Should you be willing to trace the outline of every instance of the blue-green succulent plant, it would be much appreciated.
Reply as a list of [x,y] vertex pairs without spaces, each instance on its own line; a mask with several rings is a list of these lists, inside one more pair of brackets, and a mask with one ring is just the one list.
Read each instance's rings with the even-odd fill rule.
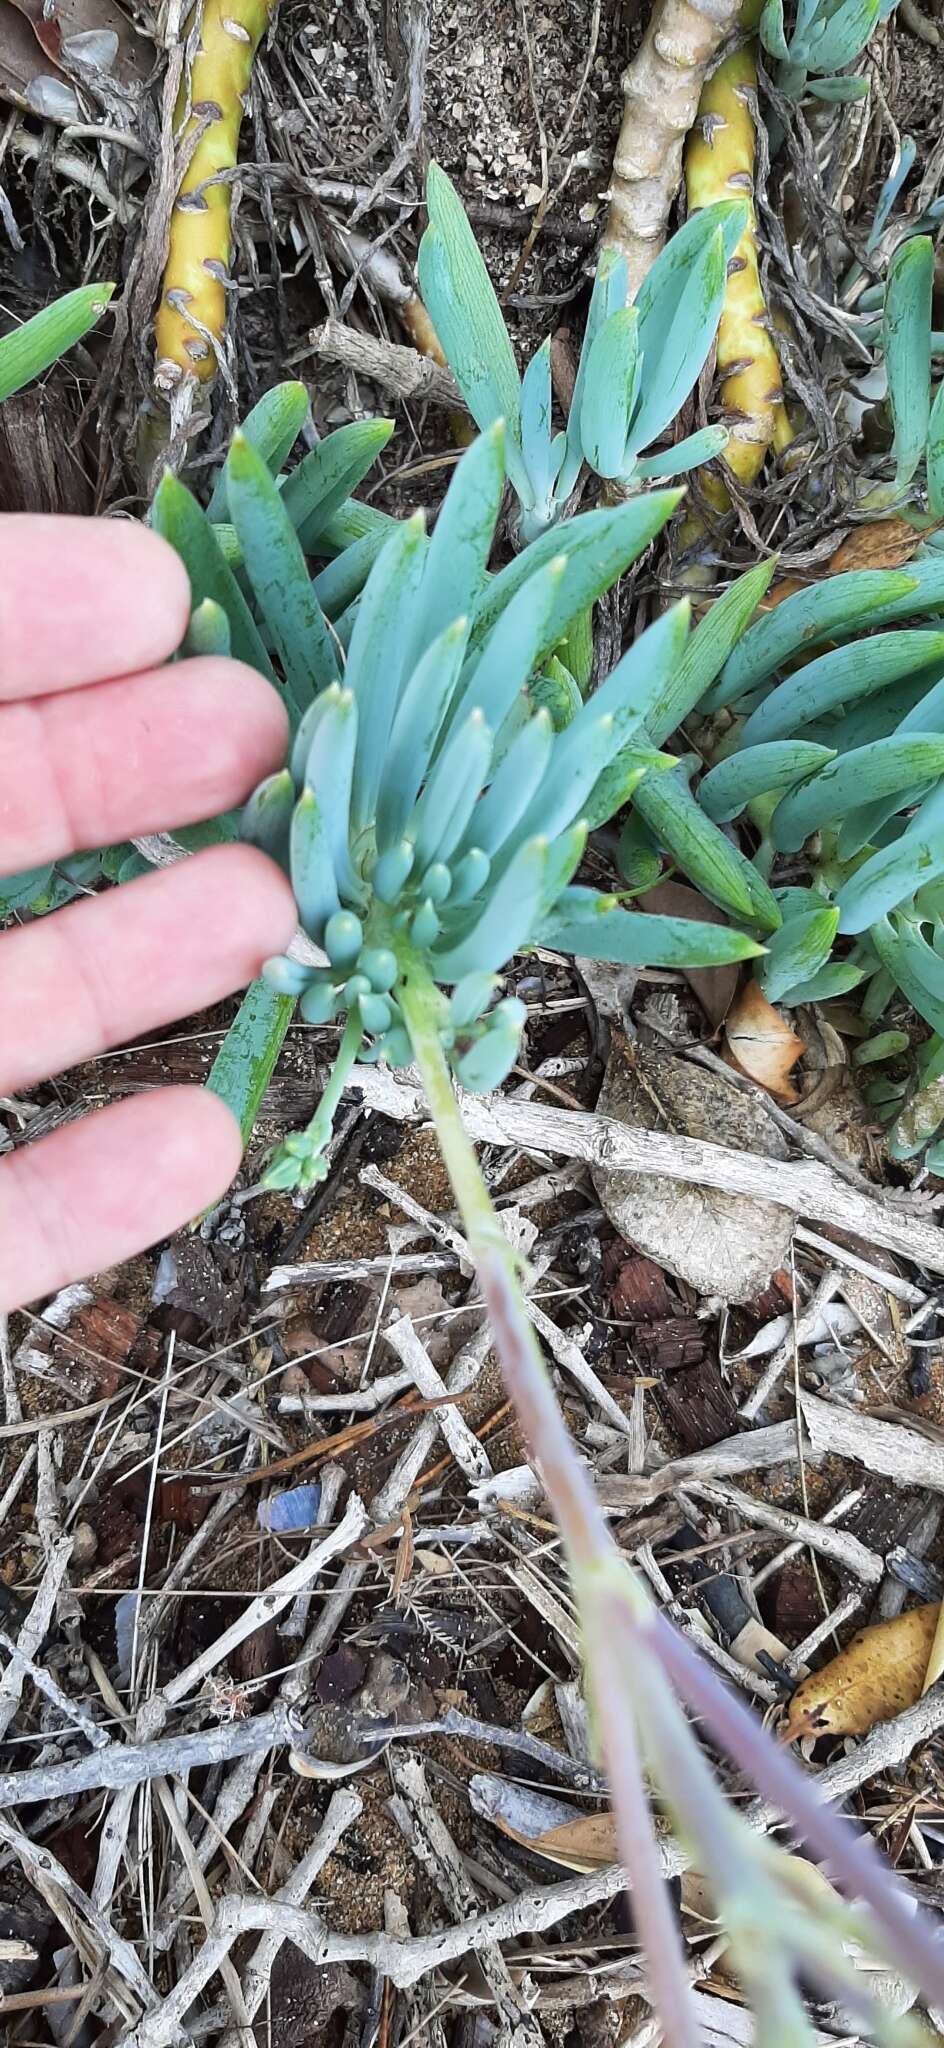
[[497,996],[500,972],[516,952],[530,944],[637,964],[690,965],[749,957],[759,945],[741,932],[627,910],[616,896],[573,883],[589,830],[623,804],[640,778],[670,771],[672,762],[649,743],[644,721],[666,691],[688,638],[688,604],[676,606],[635,642],[600,689],[559,731],[546,705],[542,668],[571,620],[647,543],[675,510],[676,492],[657,494],[568,522],[564,552],[556,535],[546,535],[489,581],[485,574],[505,477],[500,424],[471,448],[458,467],[430,540],[419,514],[394,529],[366,579],[345,654],[312,616],[313,588],[283,500],[257,450],[237,436],[226,464],[226,493],[247,584],[280,657],[287,699],[295,712],[306,698],[287,768],[265,781],[247,807],[243,832],[290,873],[304,931],[324,955],[317,964],[284,956],[267,963],[265,978],[280,997],[299,1000],[303,1018],[320,1026],[347,1015],[336,1079],[308,1132],[290,1140],[270,1172],[275,1185],[305,1184],[321,1175],[336,1093],[355,1058],[407,1065],[414,1054],[403,988],[421,979],[442,1045],[460,1082],[473,1092],[497,1087],[516,1059],[525,1010],[516,997]]
[[781,93],[791,100],[799,100],[807,93],[828,103],[861,99],[869,92],[867,79],[846,73],[845,68],[861,55],[876,27],[893,13],[897,0],[799,0],[789,36],[785,24],[783,0],[767,0],[760,18],[760,38],[765,51],[778,62],[774,80]]
[[598,264],[566,430],[553,431],[549,339],[543,343],[520,378],[501,310],[461,201],[444,172],[433,163],[426,182],[429,225],[420,244],[418,267],[421,289],[445,353],[472,416],[484,431],[500,417],[505,421],[507,471],[520,505],[520,537],[527,542],[566,514],[584,464],[599,477],[627,489],[683,474],[723,452],[728,436],[723,426],[705,428],[658,453],[644,453],[660,440],[689,397],[708,358],[723,308],[727,267],[748,220],[742,201],[728,201],[703,209],[681,228],[656,259],[632,307],[627,306],[627,263],[616,251],[605,249]]

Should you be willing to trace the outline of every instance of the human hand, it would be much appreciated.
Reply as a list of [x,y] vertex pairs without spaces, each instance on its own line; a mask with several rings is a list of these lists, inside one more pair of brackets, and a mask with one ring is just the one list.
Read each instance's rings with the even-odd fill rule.
[[[185,635],[191,598],[185,568],[167,544],[145,528],[126,522],[10,515],[0,518],[0,876],[131,836],[203,820],[237,804],[284,758],[288,728],[283,708],[265,680],[241,663],[206,657],[159,669]],[[289,944],[296,922],[291,890],[276,866],[251,848],[213,847],[156,874],[84,900],[0,937],[0,1095],[15,1095],[48,1076],[216,1002],[254,978],[264,958]],[[240,1137],[234,1117],[217,1097],[197,1087],[172,1087],[127,1100],[70,1124],[0,1160],[0,1313],[123,1258],[171,1231],[222,1193],[240,1164]]]

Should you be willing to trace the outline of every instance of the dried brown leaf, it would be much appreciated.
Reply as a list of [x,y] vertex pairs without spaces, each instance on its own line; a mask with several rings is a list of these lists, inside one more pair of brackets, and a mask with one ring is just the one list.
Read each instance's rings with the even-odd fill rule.
[[806,1048],[779,1011],[770,1004],[757,983],[750,979],[742,989],[728,1015],[725,1030],[728,1061],[735,1069],[762,1084],[780,1103],[791,1104],[799,1101],[799,1093],[789,1076]]
[[500,1814],[493,1815],[495,1825],[507,1836],[533,1852],[564,1868],[584,1874],[612,1864],[618,1857],[615,1821],[610,1811],[583,1816],[533,1835],[522,1833]]
[[[700,1292],[734,1301],[751,1300],[787,1258],[792,1224],[789,1213],[777,1205],[694,1184],[595,1165],[593,1183],[610,1221],[625,1241]],[[786,1146],[759,1091],[744,1091],[665,1050],[640,1044],[632,1048],[614,1032],[606,1074],[597,1106],[599,1114],[638,1129],[664,1130],[776,1159],[786,1158]],[[634,1342],[639,1343],[641,1326],[637,1325]]]
[[[676,881],[661,881],[639,898],[639,907],[649,912],[725,926],[730,922],[723,912],[694,889]],[[724,966],[685,969],[685,978],[713,1027],[717,1028],[724,1020],[734,999],[741,969],[735,962]]]
[[787,598],[812,586],[815,581],[854,569],[896,569],[907,563],[926,542],[927,534],[918,532],[905,518],[872,521],[854,529],[845,536],[823,568],[820,577],[785,577],[772,586],[759,608],[762,612],[775,608]]
[[886,520],[871,522],[856,528],[845,538],[829,561],[827,574],[832,575],[856,569],[895,569],[908,562],[925,542],[926,536],[920,533],[904,518],[897,517]]
[[865,1735],[879,1722],[888,1721],[916,1703],[921,1696],[940,1613],[939,1603],[915,1608],[889,1621],[861,1629],[835,1658],[804,1681],[793,1695],[782,1732],[789,1742],[805,1736],[836,1735]]
[[923,1696],[944,1672],[944,1605],[939,1611],[932,1641],[929,1652],[927,1665],[921,1689]]

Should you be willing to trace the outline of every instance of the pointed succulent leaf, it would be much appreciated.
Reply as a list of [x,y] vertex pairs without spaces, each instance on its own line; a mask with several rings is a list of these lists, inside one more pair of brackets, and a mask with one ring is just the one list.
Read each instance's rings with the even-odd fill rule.
[[656,838],[697,888],[719,907],[766,930],[775,930],[782,921],[776,901],[756,869],[702,812],[680,774],[648,776],[634,793],[633,803]]
[[187,656],[205,656],[229,657],[231,651],[231,637],[229,621],[222,607],[207,597],[192,613],[182,651]]
[[580,887],[567,889],[541,925],[540,942],[556,951],[620,964],[677,968],[722,965],[758,956],[764,949],[744,934],[722,926],[659,915],[629,911],[621,907],[616,897]]
[[944,661],[944,634],[916,629],[886,632],[860,642],[837,648],[820,656],[773,689],[747,720],[738,739],[738,751],[757,743],[789,736],[828,712],[866,697],[931,662]]
[[542,836],[522,846],[487,897],[482,913],[458,942],[432,954],[432,966],[437,979],[447,983],[458,982],[471,972],[495,972],[531,939],[540,905],[549,852],[547,842]]
[[759,27],[760,39],[764,49],[779,62],[786,63],[790,61],[790,50],[787,44],[784,29],[784,19],[783,0],[765,0]]
[[516,828],[544,778],[553,746],[553,726],[546,710],[541,710],[526,722],[511,744],[488,789],[475,805],[459,848],[461,854],[477,846],[492,858]]
[[933,734],[910,733],[891,736],[837,758],[788,794],[779,803],[770,822],[769,835],[775,849],[782,852],[796,851],[813,832],[831,824],[860,806],[865,793],[871,802],[896,795],[903,804],[908,793],[944,773],[944,738]]
[[459,617],[434,639],[408,679],[397,710],[382,771],[376,818],[377,844],[382,849],[402,837],[433,754],[454,695],[468,639],[468,621]]
[[874,922],[910,899],[916,891],[944,875],[944,786],[939,786],[920,808],[904,833],[895,842],[871,855],[842,886],[837,895],[841,932],[854,934],[870,930]]
[[[853,570],[827,579],[784,600],[746,630],[727,656],[716,687],[705,696],[703,708],[711,711],[735,702],[787,663],[844,627],[853,631],[879,622],[879,607],[918,592],[917,580],[910,567],[906,572]],[[720,608],[748,580],[746,576],[709,610],[700,633]],[[940,581],[944,595],[944,568]]]
[[550,521],[554,512],[554,488],[564,452],[563,436],[552,436],[552,398],[550,364],[550,336],[532,357],[523,376],[521,388],[521,447],[533,504],[544,519]]
[[105,310],[115,290],[114,283],[86,285],[60,296],[0,339],[0,404],[37,378],[88,333]]
[[504,488],[504,429],[501,421],[474,441],[457,464],[435,523],[426,558],[424,572],[409,629],[404,658],[404,674],[411,675],[422,655],[455,620],[471,616],[485,583],[486,571]]
[[496,616],[484,644],[470,659],[447,724],[448,731],[477,705],[494,732],[498,733],[548,644],[551,617],[555,612],[567,562],[562,555],[551,556],[533,575],[518,584],[507,606]]
[[428,172],[426,194],[429,225],[420,242],[417,267],[422,295],[433,321],[444,352],[472,416],[483,431],[504,417],[509,439],[507,455],[509,473],[524,502],[520,453],[521,397],[518,369],[499,303],[459,196],[441,167],[432,162]]
[[[356,539],[313,578],[313,589],[326,616],[334,621],[361,594],[371,570],[389,536],[389,532],[379,530]],[[390,533],[394,525],[391,521]]]
[[690,603],[684,599],[666,611],[635,640],[611,672],[586,703],[575,721],[575,729],[606,712],[614,718],[614,749],[619,749],[631,739],[638,737],[642,744],[651,735],[650,714],[660,706],[684,656],[690,622]]
[[707,816],[719,824],[730,821],[752,800],[773,791],[787,789],[794,783],[812,775],[835,758],[835,750],[802,741],[776,741],[750,748],[718,763],[700,782],[698,799]]
[[315,728],[308,754],[305,774],[306,788],[314,793],[324,818],[337,888],[346,899],[362,907],[366,893],[360,877],[354,870],[350,849],[350,816],[353,776],[358,734],[358,709],[353,692],[334,684],[325,694],[324,713]]
[[248,843],[257,846],[286,869],[288,865],[290,827],[295,800],[295,787],[292,776],[286,768],[262,781],[245,806],[241,817],[240,836]]
[[583,456],[598,476],[611,479],[623,476],[627,472],[626,446],[639,377],[638,314],[635,308],[626,306],[612,313],[599,330],[588,353],[581,396],[580,439]]
[[[311,553],[322,539],[330,522],[348,502],[351,493],[372,467],[393,431],[394,421],[387,419],[370,419],[349,423],[337,429],[309,452],[285,480],[282,494],[286,510],[305,553]],[[358,507],[359,512],[370,513],[374,508]]]
[[475,708],[467,718],[456,725],[438,757],[405,833],[415,843],[417,872],[421,873],[430,862],[448,860],[453,849],[461,840],[486,777],[491,757],[493,735],[481,710]]
[[916,235],[899,244],[889,263],[884,312],[884,345],[888,382],[888,393],[894,428],[893,453],[896,485],[902,489],[914,475],[925,453],[930,413],[930,360],[932,295],[934,271],[934,251],[931,237]]
[[547,710],[554,730],[558,732],[565,730],[580,713],[583,701],[575,679],[565,663],[553,654],[547,658],[542,674],[530,678],[526,692],[528,701],[535,710],[542,709]]
[[315,697],[339,676],[338,652],[312,588],[305,558],[282,497],[261,455],[238,433],[233,439],[226,465],[228,506],[240,540],[245,565],[255,597],[281,659],[285,677],[285,694],[295,723],[299,720]]
[[837,71],[854,60],[865,47],[878,21],[880,0],[845,0],[820,22],[815,22],[808,34],[804,50],[804,62],[820,76]]
[[912,733],[944,733],[944,677],[939,677],[932,685],[905,714],[896,728],[896,732],[900,736]]
[[[940,679],[942,664],[938,661],[917,670],[911,676],[837,712],[812,721],[805,729],[805,736],[814,742],[832,747],[841,753],[889,736],[899,730],[905,717],[924,701]],[[935,730],[935,719],[932,713],[924,730]]]
[[[284,381],[266,392],[241,423],[241,431],[245,438],[260,455],[273,475],[279,473],[308,416],[309,400],[306,385],[297,381]],[[213,523],[226,522],[229,518],[225,465],[218,469],[208,508],[208,516]]]
[[662,746],[701,700],[728,660],[767,591],[779,558],[771,556],[746,572],[712,603],[683,648],[674,676],[668,680],[659,704],[647,717],[647,730],[655,745]]
[[892,976],[906,998],[936,1033],[944,1033],[944,997],[941,993],[939,971],[944,963],[907,919],[901,916],[876,918],[870,926],[870,939],[884,967]]
[[712,425],[684,438],[660,454],[638,460],[635,466],[635,476],[644,481],[671,478],[685,474],[723,454],[730,438],[729,429],[720,425]]
[[866,973],[865,968],[850,958],[842,961],[831,961],[824,965],[808,980],[795,982],[787,992],[786,999],[791,1006],[826,1002],[840,997],[861,985]]
[[207,1080],[207,1086],[224,1101],[237,1119],[244,1146],[248,1141],[294,1012],[296,998],[275,992],[258,978],[249,988],[218,1052]]
[[571,882],[582,860],[587,840],[587,827],[584,819],[579,819],[555,840],[550,847],[539,907],[539,920],[550,914],[561,894]]
[[807,88],[810,95],[823,102],[832,104],[857,102],[867,98],[869,91],[869,80],[863,76],[836,76],[827,78],[809,78]]
[[678,490],[656,491],[613,508],[594,510],[569,520],[540,537],[495,576],[483,594],[473,622],[472,644],[478,645],[525,582],[555,557],[564,557],[566,565],[544,633],[534,655],[536,664],[562,640],[574,619],[600,596],[639,555],[669,520],[684,494]]
[[308,757],[319,723],[325,716],[329,700],[328,693],[324,692],[311,704],[303,717],[293,738],[289,759],[289,767],[297,792],[304,786]]
[[391,731],[402,686],[404,648],[426,548],[423,516],[417,512],[394,533],[375,564],[361,598],[349,648],[345,679],[358,703],[358,742],[352,798],[352,823],[355,834],[373,821]]
[[483,892],[489,878],[491,863],[489,856],[480,848],[472,847],[468,852],[457,857],[452,866],[452,886],[450,898],[450,908],[469,905]]
[[916,141],[911,136],[902,136],[898,142],[892,170],[883,183],[874,212],[872,224],[865,246],[870,253],[878,245],[899,194],[914,164],[917,151]]
[[581,808],[588,830],[593,831],[610,820],[630,799],[644,778],[650,774],[671,773],[675,765],[673,757],[641,746],[631,744],[621,749],[607,764]]
[[824,905],[820,908],[791,917],[769,938],[767,955],[757,968],[757,978],[769,1002],[775,1004],[790,998],[790,993],[797,984],[809,983],[828,960],[839,924],[839,912],[834,906]]
[[[918,920],[902,913],[896,913],[890,921],[896,931],[914,973],[939,1007],[940,1013],[944,1018],[944,956],[923,934]],[[933,1027],[938,1033],[944,1029],[944,1025],[937,1023]],[[873,932],[871,941],[876,944]]]
[[213,528],[189,490],[166,471],[153,498],[150,523],[175,548],[187,571],[191,587],[191,606],[194,611],[208,598],[220,606],[229,620],[232,655],[261,672],[271,683],[276,681],[274,669],[242,592],[217,544]]
[[[693,389],[709,355],[724,302],[727,262],[748,223],[747,207],[738,200],[703,209],[665,248],[646,278],[637,299],[639,314],[639,350],[644,366],[639,401],[631,424],[627,447],[635,455],[663,434]],[[658,269],[690,228],[701,229],[703,239],[688,267],[681,265],[666,294],[675,307],[668,323],[658,297]],[[681,292],[677,291],[678,275],[685,279]]]
[[581,431],[582,408],[589,361],[597,335],[612,313],[627,304],[627,269],[625,257],[612,248],[604,247],[598,260],[568,419],[565,441],[565,457],[558,483],[559,496],[566,500],[577,483],[583,458]]
[[693,213],[663,247],[639,289],[635,302],[639,317],[639,347],[649,378],[672,345],[687,287],[693,275],[699,275],[718,231],[723,235],[725,265],[731,258],[745,226],[744,204],[740,201],[724,201]]
[[331,848],[330,821],[318,799],[310,789],[305,789],[296,806],[291,823],[290,846],[291,880],[302,924],[310,936],[320,945],[327,920],[340,906]]
[[614,720],[605,712],[585,720],[585,712],[593,709],[591,704],[564,733],[555,736],[550,761],[538,789],[506,847],[506,853],[538,833],[553,841],[581,814],[583,805],[598,779],[613,749]]
[[[909,581],[910,586],[908,590],[870,610],[868,625],[874,627],[898,622],[903,619],[944,609],[944,555],[929,545],[912,557],[901,572],[896,572]],[[843,630],[843,635],[856,629],[851,621]],[[862,575],[872,572],[850,572]]]
[[938,387],[930,412],[926,448],[926,466],[929,510],[933,518],[944,521],[944,380]]

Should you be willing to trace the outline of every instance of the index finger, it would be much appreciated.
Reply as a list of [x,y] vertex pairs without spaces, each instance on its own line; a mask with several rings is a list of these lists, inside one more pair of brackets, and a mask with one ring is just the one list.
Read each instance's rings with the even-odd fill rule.
[[168,543],[138,522],[58,516],[10,514],[0,516],[0,699],[37,696],[108,680],[162,663],[179,646],[186,630],[190,606],[189,580],[182,563]]

